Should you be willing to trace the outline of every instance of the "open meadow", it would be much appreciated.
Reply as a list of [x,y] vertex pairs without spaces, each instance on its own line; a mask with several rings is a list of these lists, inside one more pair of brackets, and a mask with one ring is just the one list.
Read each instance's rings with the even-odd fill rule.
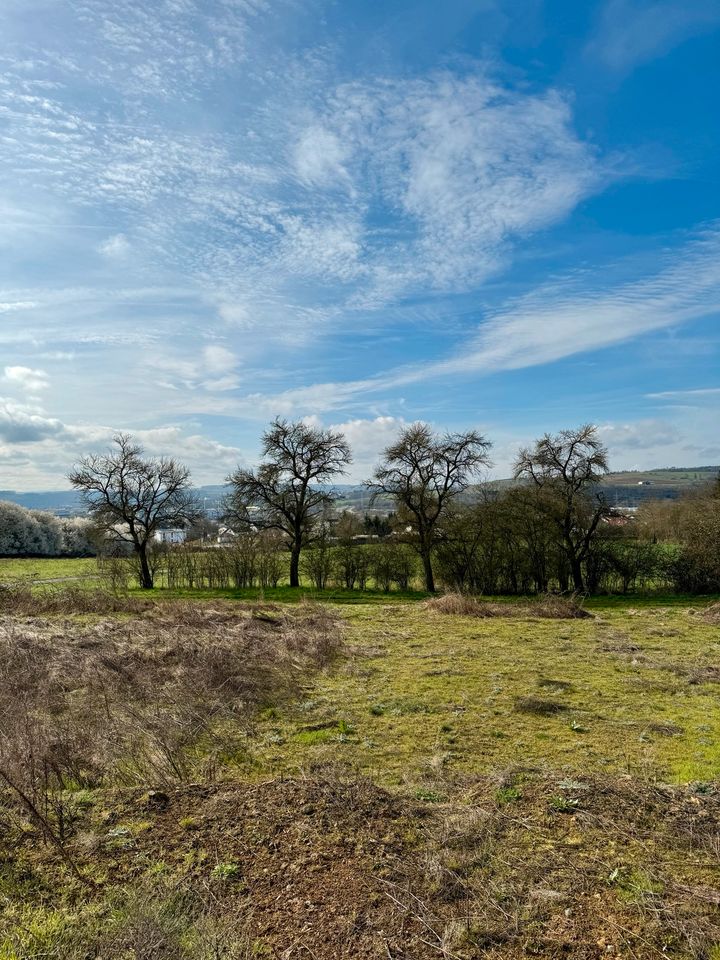
[[115,596],[89,585],[45,583],[28,590],[22,575],[3,595],[0,776],[3,780],[0,955],[5,960],[30,958],[443,957],[597,956],[715,958],[720,954],[720,710],[720,616],[711,602],[594,601],[585,608],[560,600],[477,601],[450,596],[434,600],[364,595],[350,603],[314,601],[291,593],[293,602],[182,598],[160,591]]

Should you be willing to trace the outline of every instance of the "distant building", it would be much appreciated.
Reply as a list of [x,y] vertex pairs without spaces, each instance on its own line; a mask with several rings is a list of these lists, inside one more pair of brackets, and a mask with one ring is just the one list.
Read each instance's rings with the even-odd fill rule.
[[237,534],[230,526],[220,526],[217,535],[217,543],[221,545],[226,544],[231,544],[237,539]]
[[187,531],[183,528],[163,528],[155,531],[154,536],[155,541],[161,543],[171,545],[184,543],[187,538]]

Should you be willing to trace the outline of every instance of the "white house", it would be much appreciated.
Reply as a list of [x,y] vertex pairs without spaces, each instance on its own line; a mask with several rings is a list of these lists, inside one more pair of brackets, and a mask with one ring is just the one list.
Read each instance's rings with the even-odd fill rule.
[[182,528],[162,528],[155,531],[154,536],[155,541],[158,542],[171,545],[185,543],[187,536],[187,531]]

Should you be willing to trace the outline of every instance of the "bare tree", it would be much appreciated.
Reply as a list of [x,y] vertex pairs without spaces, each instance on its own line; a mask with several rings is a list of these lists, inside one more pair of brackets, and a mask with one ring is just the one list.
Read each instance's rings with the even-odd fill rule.
[[299,587],[299,562],[302,549],[312,540],[314,525],[323,508],[332,504],[334,497],[321,486],[344,472],[351,461],[350,449],[342,434],[312,427],[301,421],[293,422],[277,418],[263,435],[262,462],[256,470],[238,468],[228,479],[233,489],[228,501],[228,514],[246,528],[281,530],[290,551],[290,586]]
[[532,448],[524,448],[519,452],[514,471],[515,478],[530,480],[541,493],[539,503],[554,523],[560,535],[560,542],[571,572],[574,588],[580,591],[584,590],[583,563],[588,554],[600,520],[609,510],[601,494],[593,489],[608,470],[607,450],[600,440],[595,426],[587,424],[573,430],[564,430],[554,437],[546,433]]
[[143,447],[127,434],[118,434],[113,439],[114,446],[109,453],[83,457],[69,475],[69,481],[79,491],[92,519],[100,530],[131,545],[138,559],[140,584],[145,590],[153,587],[153,574],[149,559],[149,549],[156,531],[166,526],[181,526],[193,522],[199,514],[198,506],[192,491],[189,470],[171,458],[145,458]]
[[417,536],[417,548],[423,563],[425,586],[430,593],[435,591],[432,564],[432,552],[437,538],[438,522],[454,499],[466,489],[481,468],[489,465],[488,453],[491,443],[475,431],[457,434],[435,435],[427,424],[417,423],[402,431],[397,441],[385,450],[382,463],[376,468],[373,478],[367,485],[375,498],[382,495],[390,496],[411,515]]

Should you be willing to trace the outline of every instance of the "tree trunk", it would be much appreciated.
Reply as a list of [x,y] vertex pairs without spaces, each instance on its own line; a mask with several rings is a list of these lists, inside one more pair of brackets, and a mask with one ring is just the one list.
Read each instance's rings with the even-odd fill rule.
[[295,542],[291,548],[290,573],[290,587],[300,587],[299,574],[299,564],[301,548],[299,543]]
[[154,585],[152,571],[151,571],[147,555],[147,544],[141,544],[138,549],[140,568],[140,584],[142,589],[153,589]]
[[431,552],[429,547],[423,547],[422,552],[422,560],[424,573],[425,587],[426,591],[433,593],[435,592],[435,588],[431,557]]
[[570,562],[571,564],[571,570],[574,588],[578,592],[584,592],[585,587],[584,584],[582,568],[582,564],[580,560],[576,558],[571,558]]

